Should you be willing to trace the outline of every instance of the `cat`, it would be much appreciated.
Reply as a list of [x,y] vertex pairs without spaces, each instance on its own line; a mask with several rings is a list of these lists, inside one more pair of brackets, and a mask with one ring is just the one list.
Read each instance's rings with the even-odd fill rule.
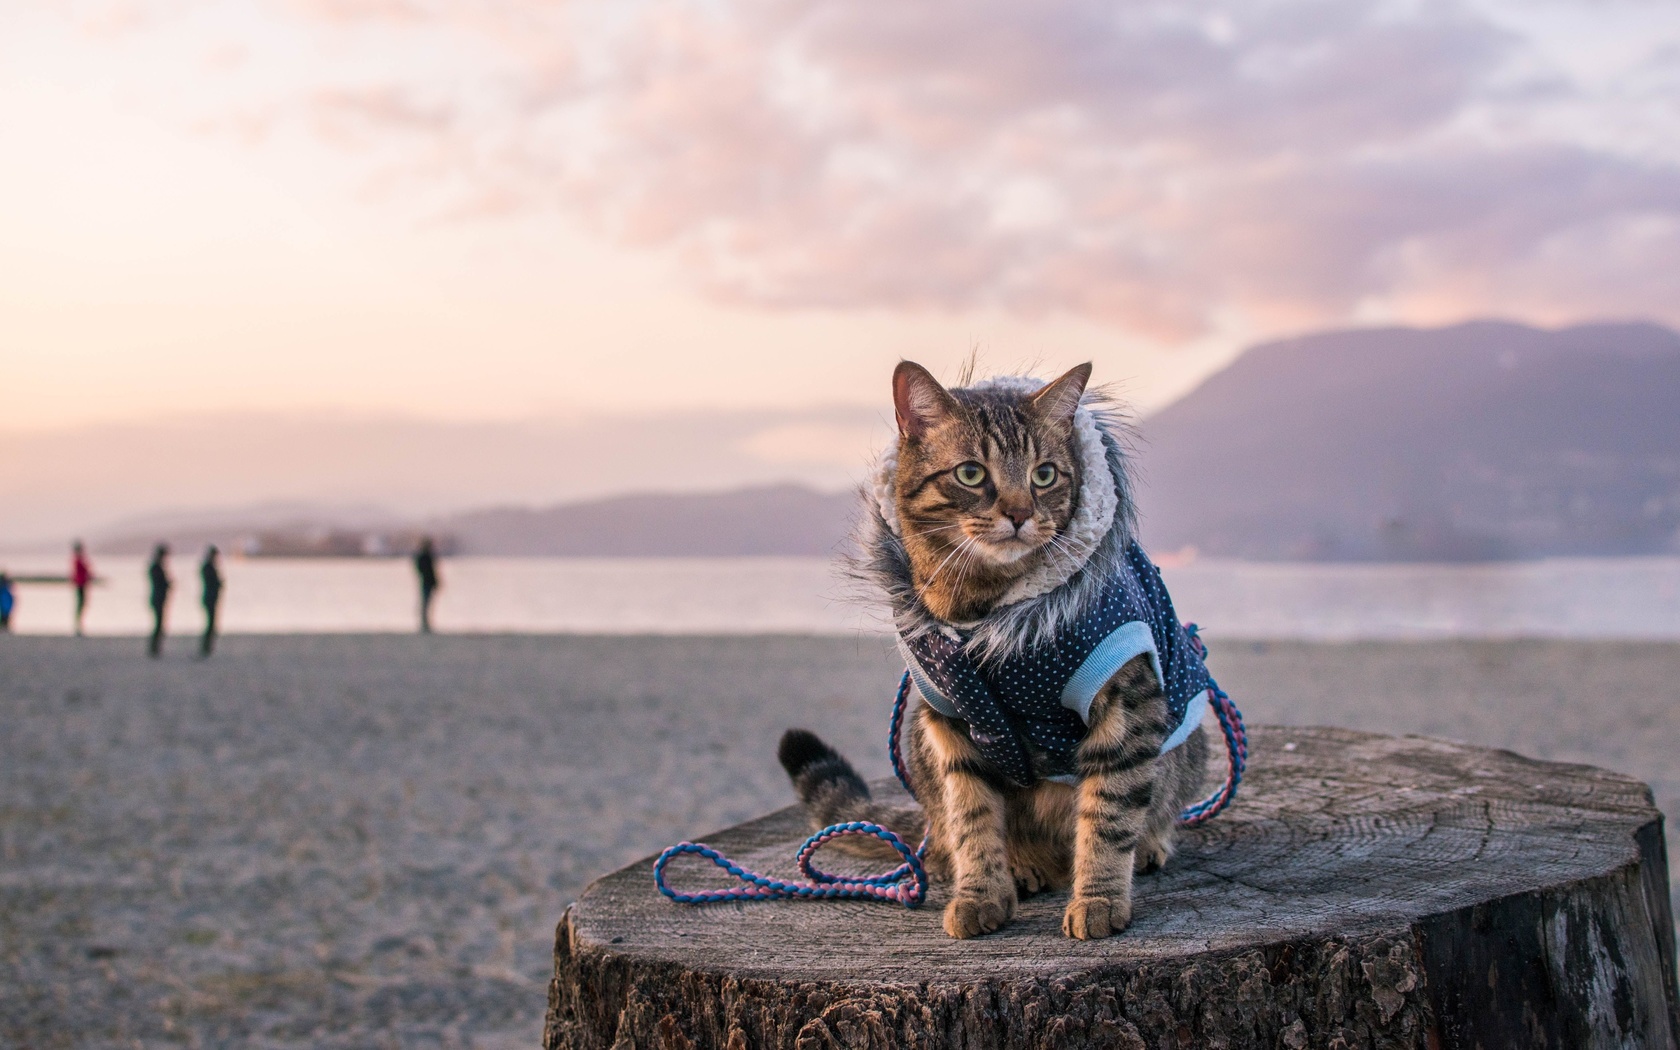
[[[864,526],[857,570],[889,593],[905,657],[921,699],[906,718],[904,753],[919,809],[879,803],[848,761],[808,730],[788,730],[777,752],[814,827],[865,819],[890,828],[912,844],[928,833],[927,867],[933,878],[953,883],[942,926],[951,937],[968,938],[998,930],[1013,918],[1020,895],[1071,888],[1061,925],[1067,936],[1090,940],[1120,933],[1131,920],[1133,875],[1159,869],[1173,854],[1176,817],[1200,791],[1209,752],[1196,705],[1169,698],[1195,694],[1205,675],[1177,623],[1156,573],[1136,544],[1123,426],[1103,394],[1087,389],[1092,367],[1080,364],[1049,384],[1009,377],[948,391],[924,368],[906,360],[892,375],[898,446],[885,459]],[[1056,661],[1101,675],[1082,685],[1077,672],[1064,688],[1035,680]],[[841,848],[895,863],[899,858],[879,839],[858,837]],[[1157,600],[1165,607],[1145,632],[1119,608]],[[1124,623],[1091,652],[1098,624]],[[1030,710],[1011,690],[1053,698]]]

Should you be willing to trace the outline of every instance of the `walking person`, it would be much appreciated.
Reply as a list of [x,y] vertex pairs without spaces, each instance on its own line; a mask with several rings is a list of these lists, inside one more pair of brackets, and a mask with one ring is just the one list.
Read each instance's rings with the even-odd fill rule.
[[168,545],[160,542],[155,548],[148,570],[149,598],[154,620],[153,630],[149,641],[148,652],[152,658],[160,657],[164,633],[165,613],[172,582],[167,570],[166,560],[169,553]]
[[202,585],[202,602],[205,613],[205,628],[201,641],[200,658],[208,658],[211,654],[215,638],[218,606],[223,586],[223,579],[218,566],[218,548],[212,544],[207,547],[200,569]]
[[414,557],[414,565],[419,578],[420,594],[420,633],[431,633],[430,614],[430,606],[435,592],[440,586],[436,568],[436,558],[432,539],[428,536],[422,538],[420,545]]
[[81,637],[84,632],[84,618],[88,589],[95,577],[91,565],[86,556],[84,546],[80,540],[73,541],[70,583],[74,590],[74,634]]
[[11,615],[15,604],[15,595],[11,579],[7,573],[0,571],[0,632],[9,632]]

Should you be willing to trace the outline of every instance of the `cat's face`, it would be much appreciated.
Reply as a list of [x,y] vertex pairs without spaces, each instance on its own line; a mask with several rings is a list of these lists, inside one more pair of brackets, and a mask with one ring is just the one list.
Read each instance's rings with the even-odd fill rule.
[[1055,544],[1075,514],[1080,478],[1072,419],[1091,369],[1083,364],[1034,394],[965,390],[947,391],[921,366],[904,361],[894,374],[894,399],[900,434],[896,497],[901,527],[918,586],[947,594],[953,606],[969,610],[998,596],[990,593],[1026,571],[1042,551]]

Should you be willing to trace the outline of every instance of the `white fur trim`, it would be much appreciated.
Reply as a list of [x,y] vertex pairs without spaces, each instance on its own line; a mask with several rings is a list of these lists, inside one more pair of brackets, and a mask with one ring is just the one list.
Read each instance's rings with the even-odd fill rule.
[[[1044,549],[1044,555],[1038,567],[1014,582],[993,608],[1001,608],[1045,594],[1064,584],[1083,567],[1111,527],[1119,502],[1118,488],[1110,471],[1101,428],[1093,413],[1081,406],[1074,416],[1074,438],[1081,461],[1082,478],[1078,510],[1056,546]],[[889,448],[881,455],[871,490],[882,519],[893,535],[902,537],[895,496],[897,444]],[[1045,381],[1030,377],[1002,376],[975,384],[974,389],[995,389],[1031,393],[1045,387]]]

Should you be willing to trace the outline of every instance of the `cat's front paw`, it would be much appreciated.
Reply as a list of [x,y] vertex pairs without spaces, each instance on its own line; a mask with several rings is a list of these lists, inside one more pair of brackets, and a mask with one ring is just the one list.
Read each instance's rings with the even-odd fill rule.
[[1100,897],[1075,897],[1069,904],[1064,914],[1063,930],[1067,936],[1084,940],[1104,938],[1122,932],[1129,923],[1131,915],[1131,901]]
[[953,938],[965,939],[985,934],[1000,928],[1013,917],[1015,902],[1015,887],[1011,886],[1007,896],[983,897],[968,895],[959,895],[949,903],[944,912],[943,922],[946,932]]

